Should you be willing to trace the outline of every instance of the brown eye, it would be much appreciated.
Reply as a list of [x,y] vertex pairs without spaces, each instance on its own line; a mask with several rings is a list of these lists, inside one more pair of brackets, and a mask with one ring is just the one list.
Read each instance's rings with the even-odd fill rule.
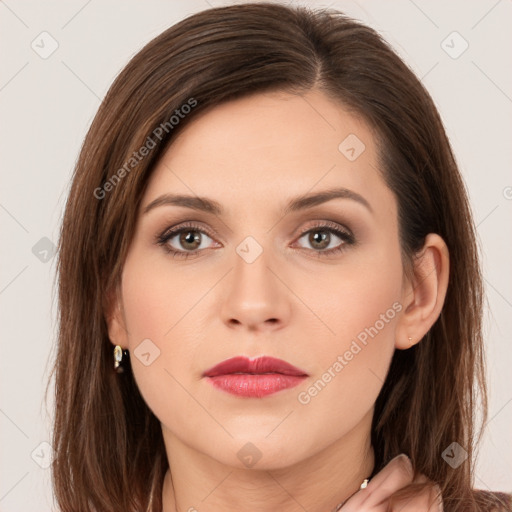
[[199,247],[201,240],[201,233],[198,231],[186,230],[188,231],[182,231],[179,235],[179,243],[182,247],[186,249],[195,250]]
[[344,245],[353,243],[353,237],[347,233],[340,230],[328,227],[321,227],[312,229],[303,234],[300,238],[307,237],[307,242],[313,250],[319,251],[330,252],[344,246]]
[[162,246],[167,252],[172,253],[175,258],[187,258],[195,255],[201,251],[210,247],[213,240],[203,228],[195,225],[185,226],[182,225],[175,228],[169,229],[160,235],[156,237],[156,243]]
[[327,231],[316,230],[309,232],[308,241],[313,248],[323,250],[328,248],[331,238],[331,233]]
[[166,243],[171,247],[171,251],[196,251],[208,248],[208,244],[205,238],[212,240],[207,234],[200,230],[185,228],[167,234],[165,238]]

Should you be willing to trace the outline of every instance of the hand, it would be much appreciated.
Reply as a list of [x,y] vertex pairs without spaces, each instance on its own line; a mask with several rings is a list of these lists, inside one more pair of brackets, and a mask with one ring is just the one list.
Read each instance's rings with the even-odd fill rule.
[[[389,495],[411,483],[418,483],[429,482],[423,474],[413,481],[413,469],[410,459],[402,453],[393,459],[376,475],[371,479],[366,488],[358,491],[340,508],[338,512],[388,512]],[[411,498],[394,502],[392,512],[443,512],[442,498],[435,495],[441,493],[437,484],[434,489],[428,489]]]

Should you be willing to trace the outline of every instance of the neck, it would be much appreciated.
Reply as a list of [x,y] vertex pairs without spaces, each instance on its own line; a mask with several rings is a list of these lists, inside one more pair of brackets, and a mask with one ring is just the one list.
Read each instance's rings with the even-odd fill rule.
[[170,467],[165,476],[162,495],[164,512],[202,511],[216,512],[276,510],[283,512],[329,512],[359,490],[362,481],[371,475],[374,465],[374,454],[370,439],[370,429],[373,410],[369,412],[362,422],[345,435],[307,458],[289,465],[276,464],[272,467],[257,469],[258,464],[250,469],[237,467],[225,464],[180,442],[169,430],[162,429]]

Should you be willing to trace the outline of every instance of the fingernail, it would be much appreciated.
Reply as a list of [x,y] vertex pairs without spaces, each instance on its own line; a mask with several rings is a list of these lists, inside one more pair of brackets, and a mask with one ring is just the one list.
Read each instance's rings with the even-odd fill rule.
[[402,457],[403,458],[407,459],[410,463],[411,461],[411,459],[404,453],[402,453],[396,456],[392,459],[390,460],[394,460]]
[[409,467],[412,472],[413,468],[413,467],[411,459],[404,453],[401,453],[392,459],[392,461],[396,459],[402,459]]

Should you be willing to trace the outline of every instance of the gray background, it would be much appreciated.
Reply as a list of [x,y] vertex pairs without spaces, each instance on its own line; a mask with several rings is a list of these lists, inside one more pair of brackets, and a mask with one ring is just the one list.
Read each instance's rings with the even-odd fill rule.
[[[43,400],[56,328],[55,293],[52,289],[56,262],[51,249],[56,242],[71,172],[88,126],[114,77],[144,44],[187,15],[205,8],[236,3],[212,0],[179,1],[85,0],[36,2],[0,1],[1,54],[0,59],[1,171],[0,220],[2,244],[0,274],[1,336],[0,379],[0,512],[52,510],[49,464],[51,457],[50,437],[51,397],[46,405]],[[512,492],[512,445],[509,440],[512,417],[512,389],[511,382],[512,280],[510,270],[512,201],[511,150],[512,72],[510,67],[512,48],[512,0],[466,1],[361,0],[325,2],[295,2],[309,5],[336,7],[378,29],[422,80],[438,105],[468,189],[478,228],[488,300],[485,322],[490,393],[490,414],[476,470],[475,487]],[[51,55],[52,44],[59,46]]]

